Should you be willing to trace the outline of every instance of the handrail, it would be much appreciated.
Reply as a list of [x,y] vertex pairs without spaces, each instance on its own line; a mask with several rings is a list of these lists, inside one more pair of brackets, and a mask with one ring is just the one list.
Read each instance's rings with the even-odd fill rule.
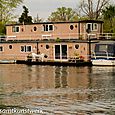
[[[105,58],[110,59],[111,58],[115,58],[115,57],[111,55],[109,55],[113,53],[110,53],[105,50],[103,50],[105,53],[107,55],[103,55],[104,53],[97,53],[93,51],[91,52],[93,53],[92,58],[94,57],[96,59],[100,57],[101,58]],[[96,54],[97,54],[97,55],[96,56]],[[100,55],[99,56],[99,54],[100,54]]]
[[[38,34],[38,33],[27,34],[23,34],[19,33],[21,34],[16,34],[12,35],[8,36],[10,35],[3,35],[5,36],[1,35],[0,38],[0,39],[5,40],[27,40],[40,39],[38,40],[45,39],[55,39],[57,38],[64,39],[62,38],[66,39],[64,38],[69,39],[82,39],[80,40],[85,39],[87,39],[88,35],[89,34],[85,33],[56,33],[58,34],[50,33],[42,33]],[[115,33],[95,33],[91,32],[89,35],[90,35],[90,38],[103,39],[114,39],[115,37]]]

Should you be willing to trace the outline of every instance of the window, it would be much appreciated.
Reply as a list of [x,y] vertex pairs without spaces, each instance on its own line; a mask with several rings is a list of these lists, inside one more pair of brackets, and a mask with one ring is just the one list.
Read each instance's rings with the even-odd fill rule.
[[32,50],[32,46],[21,46],[21,52],[31,52]]
[[74,26],[72,25],[70,25],[70,29],[73,30],[74,28]]
[[49,24],[51,25],[47,24],[45,25],[43,25],[43,30],[46,31],[53,31],[53,25]]
[[9,49],[12,49],[12,45],[9,45]]
[[86,32],[89,33],[90,33],[91,30],[92,32],[92,23],[88,23],[86,26]]
[[49,25],[49,31],[52,31],[53,29],[53,25]]
[[77,50],[79,48],[79,44],[76,44],[75,47]]
[[34,27],[34,31],[37,31],[37,27]]
[[100,45],[99,47],[99,51],[107,51],[107,45]]
[[26,46],[26,52],[31,52],[32,50],[31,51],[31,46]]
[[24,52],[25,48],[24,47],[26,46],[21,46],[21,52]]
[[19,26],[13,26],[12,28],[12,32],[19,32]]
[[49,45],[46,45],[46,49],[49,49]]
[[98,28],[98,27],[97,23],[94,23],[93,26],[93,30],[97,30]]
[[87,33],[88,32],[92,31],[96,31],[98,28],[98,24],[96,23],[87,23],[86,28]]
[[3,46],[0,46],[0,52],[4,51],[3,50]]

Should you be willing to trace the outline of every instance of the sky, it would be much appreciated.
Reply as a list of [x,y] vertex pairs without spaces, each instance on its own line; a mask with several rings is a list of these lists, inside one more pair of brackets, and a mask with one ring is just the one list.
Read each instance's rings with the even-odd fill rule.
[[[39,17],[44,19],[45,21],[52,12],[56,11],[56,9],[63,6],[63,7],[67,7],[75,9],[77,9],[79,5],[81,0],[24,0],[24,2],[15,10],[15,14],[19,16],[22,14],[23,10],[22,6],[24,5],[28,8],[29,12],[29,15],[33,17],[33,18],[37,17],[37,13]],[[109,0],[114,4],[115,4],[115,0]],[[93,0],[96,1],[98,0]]]
[[20,15],[19,16],[22,14],[23,10],[22,6],[24,5],[28,8],[29,12],[29,16],[30,15],[33,17],[37,17],[37,13],[39,17],[44,19],[46,20],[51,13],[55,11],[56,11],[56,9],[63,6],[65,7],[69,7],[75,9],[76,9],[77,6],[79,2],[79,0],[24,0],[23,4],[20,5],[15,11],[16,15]]

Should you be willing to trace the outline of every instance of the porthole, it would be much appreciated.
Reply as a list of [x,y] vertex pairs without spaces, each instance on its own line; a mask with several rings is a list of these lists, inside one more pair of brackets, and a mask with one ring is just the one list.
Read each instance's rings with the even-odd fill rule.
[[46,49],[49,49],[49,45],[46,45]]
[[73,30],[74,28],[74,26],[72,25],[70,25],[70,29]]
[[12,49],[12,45],[9,45],[9,49]]
[[75,25],[75,28],[77,28],[77,25]]
[[37,31],[37,27],[34,27],[34,31]]
[[77,50],[79,48],[79,44],[76,44],[75,47]]

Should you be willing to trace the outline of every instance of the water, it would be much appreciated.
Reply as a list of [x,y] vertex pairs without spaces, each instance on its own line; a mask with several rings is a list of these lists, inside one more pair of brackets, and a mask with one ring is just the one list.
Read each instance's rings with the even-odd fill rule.
[[[6,115],[7,110],[6,112],[5,110],[14,109],[18,111],[12,111],[12,115],[37,115],[38,113],[44,115],[115,115],[115,67],[95,67],[97,66],[91,67],[62,67],[50,66],[46,66],[32,65],[34,66],[22,65],[13,64],[7,65],[1,64],[0,67],[0,112],[2,115]],[[20,110],[24,109],[29,110],[29,111],[36,110],[41,110],[36,112],[31,113],[23,111],[23,112]],[[23,113],[18,112],[20,111]]]

